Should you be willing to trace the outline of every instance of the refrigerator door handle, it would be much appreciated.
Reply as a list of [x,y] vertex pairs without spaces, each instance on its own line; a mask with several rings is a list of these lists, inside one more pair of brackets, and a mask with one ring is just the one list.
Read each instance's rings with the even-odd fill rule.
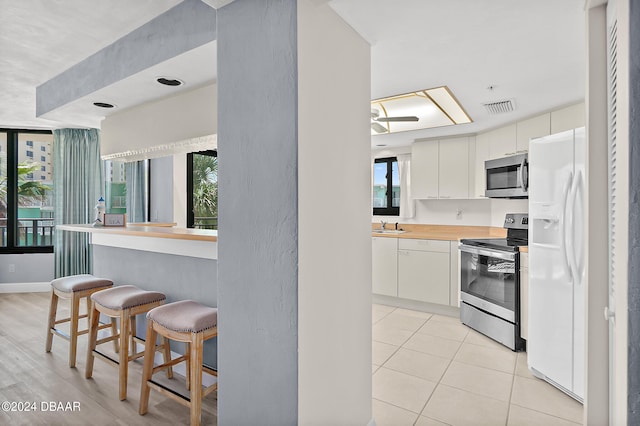
[[[571,238],[570,241],[574,249],[569,258],[573,276],[576,280],[576,284],[581,284],[582,266],[578,264],[579,260],[577,255],[579,248],[575,243],[575,237],[576,231],[574,222],[576,215],[576,202],[578,195],[578,191],[583,190],[583,184],[582,173],[577,172],[571,190],[571,200],[570,205],[571,209],[570,216],[572,220]],[[581,228],[578,232],[582,232]],[[577,225],[581,227],[581,224]]]
[[568,273],[570,281],[573,281],[573,271],[571,267],[569,248],[567,243],[568,231],[568,221],[567,208],[569,207],[570,195],[573,182],[573,175],[570,171],[567,181],[564,186],[563,191],[562,214],[561,225],[562,223],[561,242],[563,247],[564,261],[564,265]]

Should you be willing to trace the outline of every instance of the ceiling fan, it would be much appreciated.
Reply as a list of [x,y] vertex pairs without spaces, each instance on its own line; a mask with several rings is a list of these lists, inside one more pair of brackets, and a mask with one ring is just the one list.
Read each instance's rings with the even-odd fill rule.
[[417,116],[406,116],[384,117],[380,117],[380,112],[376,109],[371,109],[371,128],[378,133],[384,133],[388,132],[388,129],[379,123],[398,122],[415,122],[420,120]]

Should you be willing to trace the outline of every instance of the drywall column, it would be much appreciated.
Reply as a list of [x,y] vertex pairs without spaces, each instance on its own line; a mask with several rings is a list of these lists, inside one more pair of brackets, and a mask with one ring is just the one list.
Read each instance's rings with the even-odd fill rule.
[[630,0],[628,4],[629,10],[629,110],[629,164],[630,168],[629,179],[629,212],[628,295],[628,353],[628,424],[640,424],[640,348],[638,342],[640,342],[640,265],[638,261],[640,254],[640,0]]
[[298,284],[299,375],[298,384],[298,419],[300,425],[366,425],[371,419],[371,207],[370,62],[370,46],[323,1],[311,0],[298,0],[298,240],[299,273]]
[[587,26],[587,81],[586,112],[587,136],[585,212],[585,228],[577,232],[584,232],[586,253],[585,272],[586,293],[585,362],[585,399],[584,424],[607,424],[609,420],[609,387],[608,372],[609,368],[608,325],[603,316],[603,309],[608,303],[608,227],[606,222],[608,213],[607,123],[607,104],[601,100],[607,98],[606,4],[586,10]]
[[322,2],[307,0],[237,0],[218,10],[218,131],[220,227],[218,237],[219,366],[218,419],[220,425],[367,424],[371,418],[371,312],[370,179],[369,90],[370,83],[369,46]]
[[219,425],[293,425],[297,420],[298,271],[297,128],[297,83],[296,0],[237,0],[218,10],[218,119],[219,209],[218,253],[219,365],[218,419]]

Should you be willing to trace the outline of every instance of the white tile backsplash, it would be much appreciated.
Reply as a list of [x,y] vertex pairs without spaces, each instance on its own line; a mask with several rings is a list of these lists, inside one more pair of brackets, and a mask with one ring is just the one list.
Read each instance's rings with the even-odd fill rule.
[[416,200],[416,215],[412,218],[400,218],[393,216],[372,216],[372,222],[376,223],[382,220],[391,223],[399,222],[404,223],[450,225],[467,226],[489,226],[502,227],[504,219],[506,213],[524,213],[528,211],[528,200],[478,199],[471,200]]

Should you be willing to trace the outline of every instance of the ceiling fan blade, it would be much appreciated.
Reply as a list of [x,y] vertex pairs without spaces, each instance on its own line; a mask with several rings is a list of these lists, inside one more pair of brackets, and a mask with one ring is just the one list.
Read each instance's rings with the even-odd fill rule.
[[384,133],[388,132],[387,128],[376,122],[372,122],[371,124],[371,128],[378,133]]
[[397,117],[380,117],[376,119],[376,121],[381,122],[414,122],[419,121],[419,118],[415,116],[399,116]]

